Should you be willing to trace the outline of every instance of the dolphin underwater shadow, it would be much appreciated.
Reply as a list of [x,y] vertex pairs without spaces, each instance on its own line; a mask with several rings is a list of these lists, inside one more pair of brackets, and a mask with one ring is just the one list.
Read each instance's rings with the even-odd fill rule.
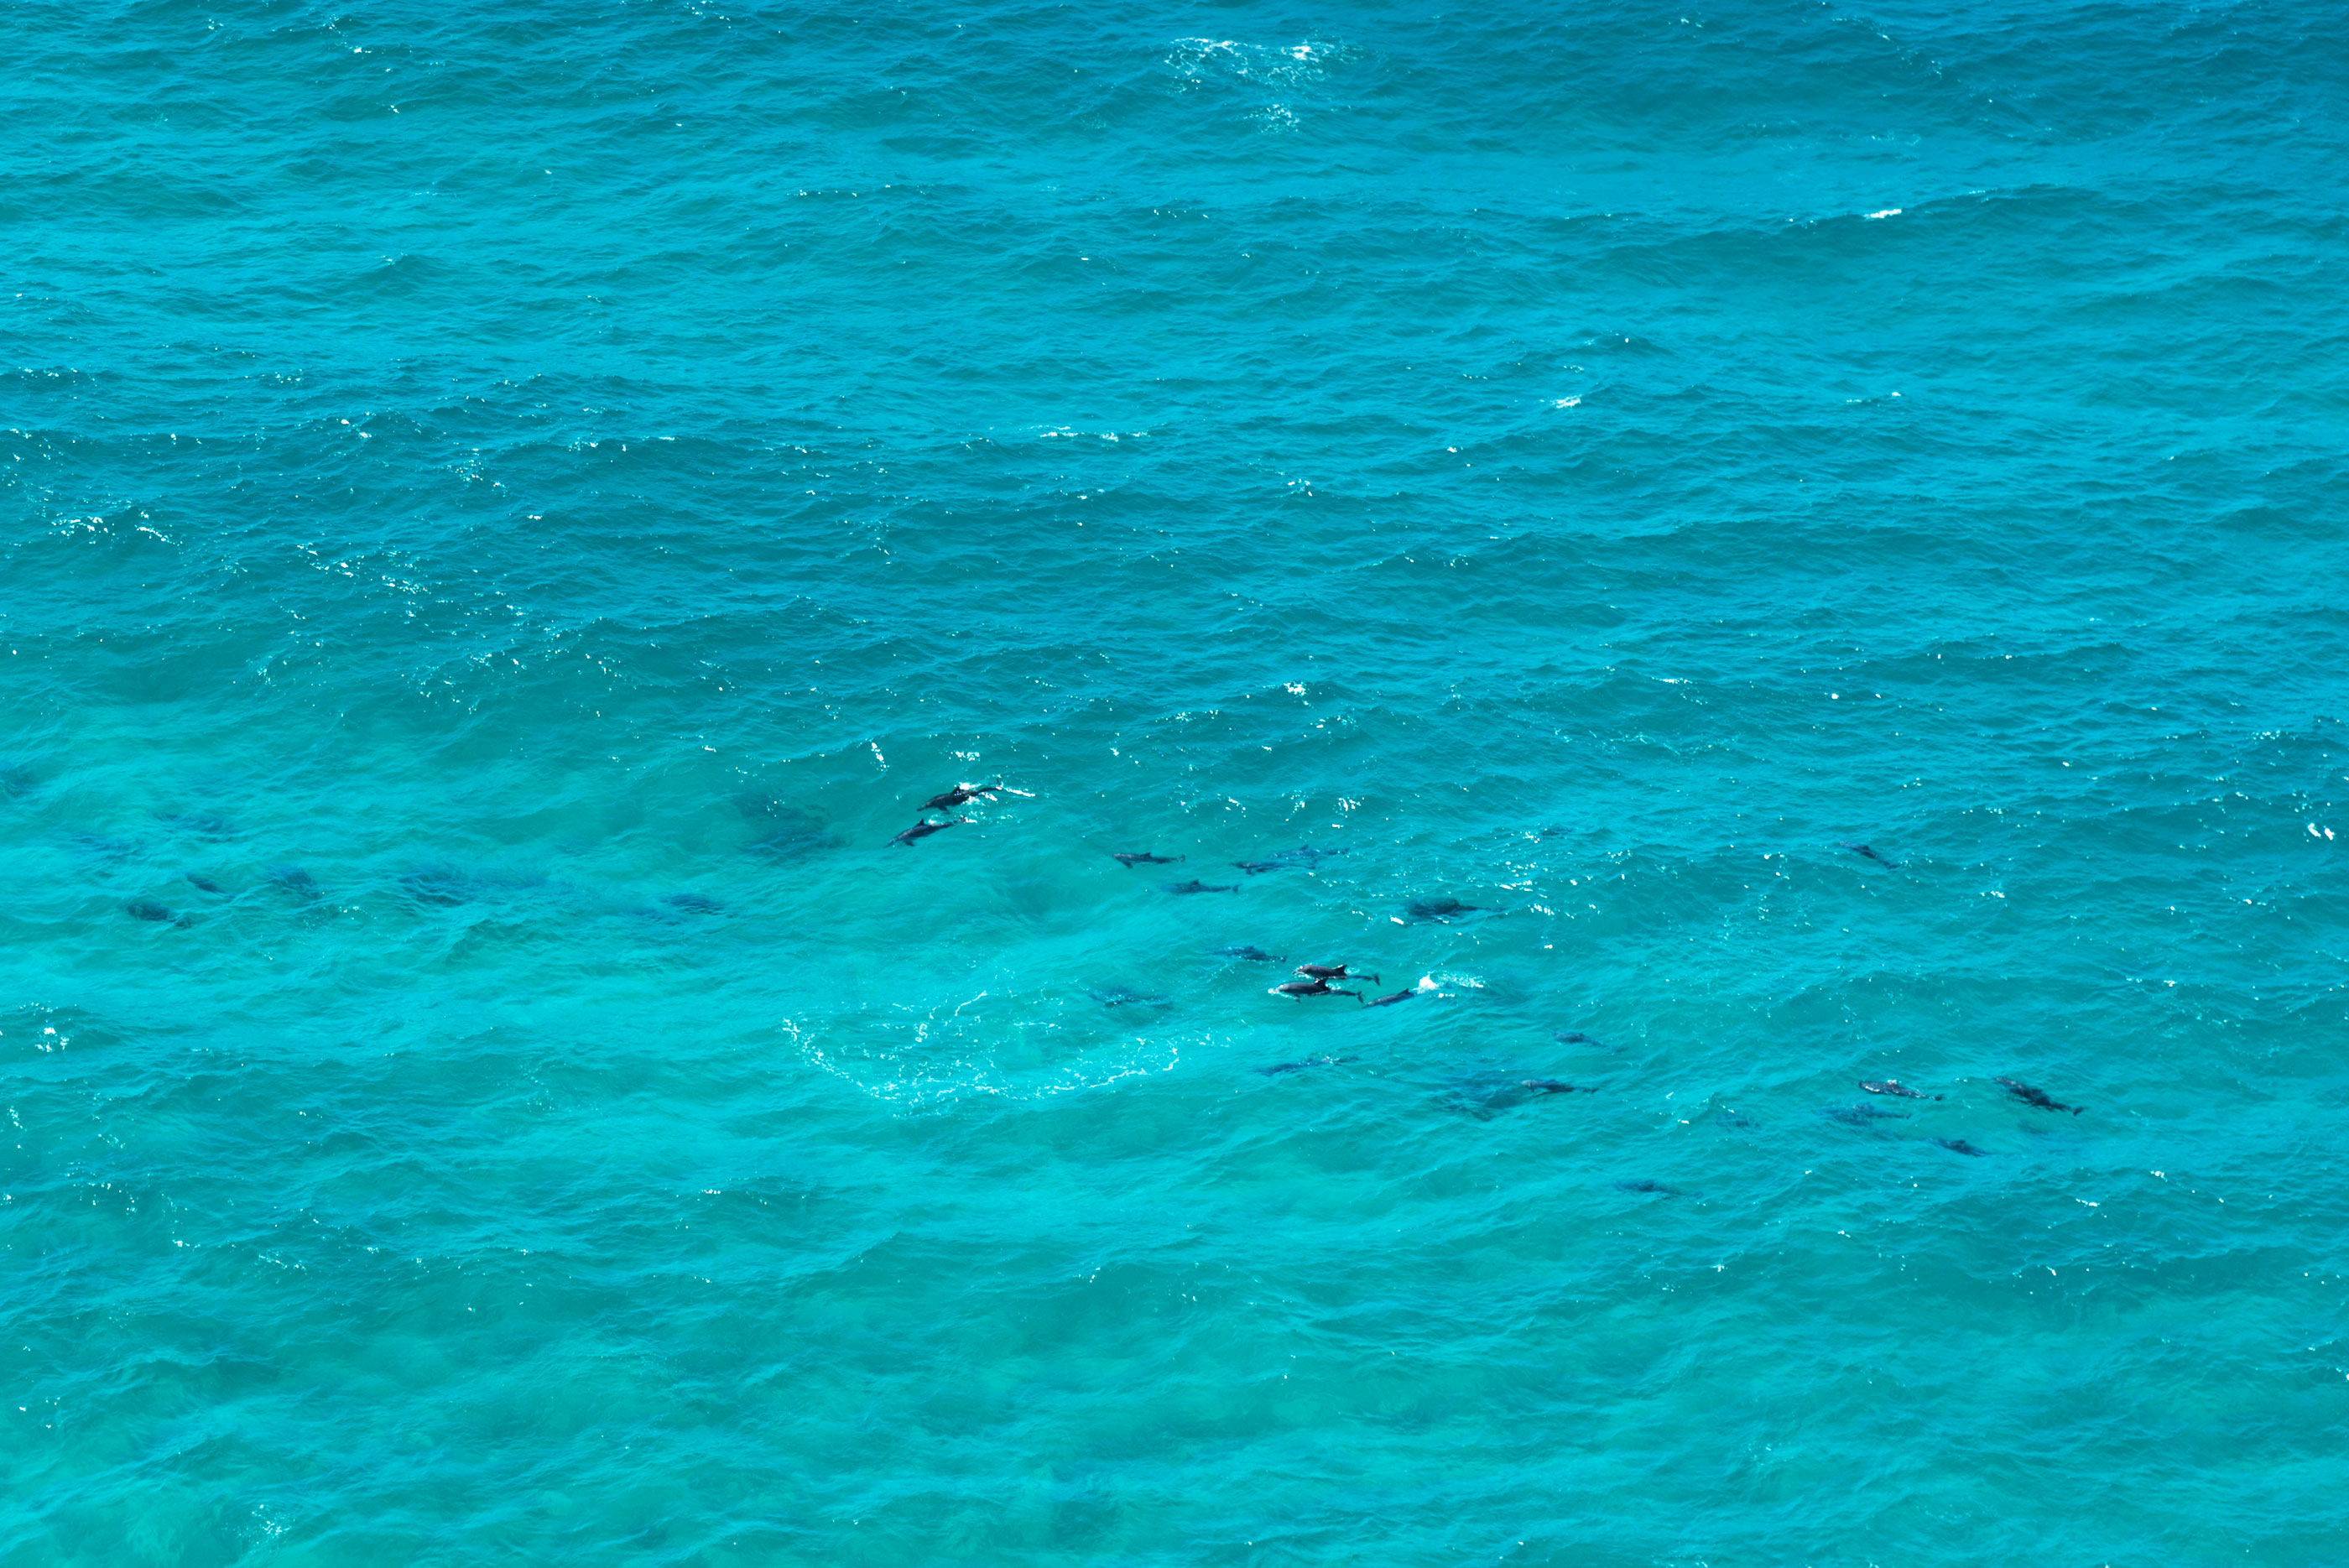
[[1412,899],[1406,906],[1404,916],[1398,919],[1397,923],[1447,923],[1465,919],[1472,915],[1498,913],[1447,896]]
[[1440,1108],[1480,1121],[1489,1121],[1515,1108],[1552,1096],[1598,1093],[1595,1087],[1495,1069],[1472,1074],[1454,1080],[1434,1096]]
[[419,867],[402,874],[398,880],[402,890],[413,902],[426,907],[452,908],[474,902],[499,901],[543,888],[547,878],[534,874],[493,874],[476,872],[445,865]]
[[1120,986],[1108,986],[1089,989],[1087,994],[1105,1008],[1126,1006],[1163,1007],[1172,1005],[1172,998],[1164,994],[1145,993]]
[[745,792],[733,797],[737,811],[752,827],[753,836],[743,846],[743,853],[771,861],[787,862],[837,846],[839,841],[818,817],[779,799],[754,792]]

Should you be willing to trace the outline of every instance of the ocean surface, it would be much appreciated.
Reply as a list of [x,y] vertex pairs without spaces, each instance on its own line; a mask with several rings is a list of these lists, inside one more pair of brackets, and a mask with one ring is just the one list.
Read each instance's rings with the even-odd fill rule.
[[[2310,1568],[2349,1562],[2349,10],[2341,4],[1742,0],[1529,5],[512,4],[11,4],[0,218],[0,1565],[1570,1565],[1574,1568]],[[1303,962],[1350,966],[1335,996],[1274,994]],[[921,815],[958,781],[1009,789]]]

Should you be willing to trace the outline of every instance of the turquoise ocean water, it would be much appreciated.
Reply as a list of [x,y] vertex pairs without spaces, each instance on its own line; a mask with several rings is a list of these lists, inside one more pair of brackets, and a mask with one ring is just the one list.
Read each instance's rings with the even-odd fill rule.
[[[2349,1200],[2344,1200],[2349,401],[2349,12],[2333,2],[1273,6],[245,4],[11,5],[0,219],[0,1564],[1567,1564],[1607,1568],[2349,1563]],[[1394,1005],[1268,994],[1306,961],[1367,970]],[[997,779],[1015,787],[919,844],[889,844],[937,791]]]

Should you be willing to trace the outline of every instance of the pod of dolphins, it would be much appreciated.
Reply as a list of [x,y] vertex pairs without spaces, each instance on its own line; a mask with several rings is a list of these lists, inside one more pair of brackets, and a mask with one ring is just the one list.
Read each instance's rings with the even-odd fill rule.
[[[1301,978],[1272,986],[1270,993],[1294,998],[1350,995],[1365,1007],[1388,1007],[1410,1000],[1420,992],[1411,988],[1372,998],[1330,982],[1350,979],[1378,984],[1380,976],[1361,973],[1346,964],[1304,963],[1293,971]],[[890,841],[905,846],[968,817],[930,822],[928,815],[1001,794],[1028,794],[1003,785],[960,784],[924,803],[916,825]],[[1526,1079],[1505,1085],[1480,1103],[1489,1108],[1541,1096],[1598,1091],[1555,1079]],[[1258,859],[1232,863],[1247,876],[1257,876],[1313,864],[1345,851],[1305,846]],[[2086,1107],[2062,1104],[2039,1088],[2002,1076],[1994,1079],[2011,1096],[2035,1108],[2080,1116]],[[1416,899],[1406,907],[1411,920],[1444,920],[1479,910],[1453,898]],[[1871,1095],[1930,1101],[1944,1100],[1888,1079],[1857,1081],[1857,1087]],[[1255,1069],[1267,1076],[1283,1075],[1318,1066],[1341,1064],[1356,1058],[1323,1055]],[[1829,1116],[1854,1126],[1906,1114],[1875,1109],[1864,1105],[1829,1109]],[[1112,857],[1126,867],[1177,864],[1186,857],[1162,857],[1149,851],[1113,852]],[[1193,879],[1159,885],[1171,895],[1238,891],[1237,885],[1212,885]],[[1286,961],[1250,944],[1216,949],[1216,955],[1250,961]],[[1868,844],[1839,842],[1836,846],[1893,870],[1899,866]],[[1627,1192],[1678,1195],[1678,1189],[1652,1180],[1617,1182]],[[1986,1153],[1960,1137],[1930,1140],[1957,1154],[1980,1158]],[[1579,1032],[1564,1032],[1553,1036],[1563,1044],[1600,1044]],[[1109,1006],[1141,998],[1121,992],[1094,993]]]
[[[1422,993],[1412,987],[1376,996],[1333,982],[1352,981],[1378,984],[1381,978],[1345,962],[1298,964],[1294,978],[1271,987],[1269,993],[1299,1001],[1310,997],[1350,996],[1364,1008],[1396,1006]],[[974,818],[948,814],[973,802],[992,803],[998,795],[1031,795],[1001,784],[960,784],[923,802],[914,825],[892,837],[888,846],[911,847],[931,836]],[[1503,1075],[1479,1081],[1477,1093],[1454,1096],[1460,1109],[1482,1118],[1537,1097],[1598,1090],[1549,1078],[1514,1079]],[[463,875],[443,868],[412,872],[402,879],[412,897],[424,903],[462,902],[471,892]],[[1248,877],[1313,866],[1346,851],[1305,846],[1233,864]],[[1413,899],[1396,923],[1441,922],[1487,911],[1449,897]],[[2059,1102],[2044,1089],[2002,1075],[1993,1080],[2009,1096],[2033,1108],[2077,1116],[2087,1107]],[[304,903],[315,903],[323,894],[307,871],[282,865],[265,874],[268,884]],[[152,898],[136,898],[122,907],[136,920],[179,927],[188,926],[190,918]],[[1828,1118],[1857,1127],[1908,1115],[1863,1103],[1826,1108]],[[1857,1087],[1873,1096],[1936,1102],[1945,1099],[1891,1080],[1862,1080]],[[1324,1054],[1256,1069],[1268,1077],[1356,1060]],[[1168,999],[1113,988],[1092,993],[1105,1006],[1164,1004]],[[1160,891],[1174,896],[1238,891],[1238,885],[1186,880],[1159,884]],[[723,907],[702,894],[671,894],[663,902],[688,914],[718,912]],[[1130,850],[1111,857],[1127,867],[1175,865],[1187,857]],[[1286,962],[1278,956],[1245,943],[1216,950],[1215,956],[1252,962]],[[216,839],[229,831],[213,818],[171,817],[164,821]],[[84,848],[116,859],[138,846],[84,834]],[[1899,865],[1867,844],[1841,843],[1836,846],[1894,870]],[[207,877],[191,871],[184,879],[201,892],[225,898],[233,896]],[[1935,1138],[1930,1141],[1960,1155],[1982,1158],[1986,1152],[1960,1138]],[[1625,1191],[1674,1195],[1677,1189],[1649,1180],[1617,1183]],[[1612,1049],[1578,1031],[1555,1033],[1559,1043]],[[1751,1125],[1733,1114],[1723,1118],[1733,1126]]]

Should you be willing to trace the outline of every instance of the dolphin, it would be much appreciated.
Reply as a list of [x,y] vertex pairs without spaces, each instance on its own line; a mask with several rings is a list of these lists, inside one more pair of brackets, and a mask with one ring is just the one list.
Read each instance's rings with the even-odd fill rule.
[[1858,1087],[1871,1094],[1923,1100],[1940,1100],[1944,1097],[1937,1095],[1930,1096],[1904,1087],[1897,1080],[1864,1081],[1857,1082]]
[[1414,990],[1406,990],[1368,1001],[1365,1005],[1374,1007],[1391,1006],[1410,999],[1419,993]]
[[1112,857],[1129,868],[1139,864],[1157,865],[1173,864],[1184,860],[1187,857],[1162,857],[1151,853],[1112,853]]
[[1937,1138],[1930,1140],[1939,1146],[1959,1154],[1972,1157],[1986,1157],[1985,1151],[1979,1149],[1961,1138]]
[[746,852],[776,861],[790,861],[834,846],[838,843],[819,818],[780,799],[761,794],[748,792],[736,795],[733,803],[745,820],[765,826],[760,836],[743,846]]
[[1868,845],[1838,841],[1837,846],[1849,851],[1884,865],[1889,868],[1899,868],[1899,864],[1891,861]]
[[124,906],[125,911],[139,920],[176,925],[184,923],[183,919],[160,902],[150,899],[141,898],[129,901]]
[[2043,1091],[2005,1077],[1998,1077],[1993,1080],[2004,1087],[2010,1094],[2036,1107],[2076,1115],[2084,1114],[2085,1107],[2064,1105],[2054,1100]]
[[1262,1075],[1272,1076],[1302,1071],[1314,1066],[1340,1064],[1357,1060],[1351,1057],[1342,1058],[1322,1056],[1257,1068],[1253,1070]]
[[1123,987],[1105,987],[1090,990],[1088,994],[1106,1007],[1115,1007],[1127,1004],[1163,1005],[1171,1001],[1167,996],[1141,993]]
[[1619,1190],[1630,1193],[1677,1196],[1682,1195],[1679,1189],[1659,1181],[1646,1179],[1617,1180],[1612,1185]]
[[1365,979],[1374,982],[1380,982],[1379,975],[1350,972],[1347,964],[1321,965],[1309,963],[1299,966],[1294,972],[1320,980]]
[[1212,886],[1195,879],[1184,882],[1162,885],[1162,890],[1171,894],[1181,895],[1221,891],[1237,891],[1237,885],[1221,885]]
[[935,824],[925,819],[896,836],[890,841],[891,845],[903,845],[909,846],[920,839],[958,823],[969,821],[969,818],[953,818]]
[[191,872],[185,874],[184,879],[192,886],[202,891],[220,896],[228,896],[217,883],[210,878],[196,873]]
[[315,899],[320,897],[320,890],[313,877],[305,870],[296,866],[282,865],[271,868],[266,874],[266,880],[283,891],[305,899]]
[[1243,944],[1215,950],[1211,956],[1219,956],[1248,961],[1283,961],[1279,956],[1268,953],[1255,946]]
[[1472,912],[1480,912],[1480,907],[1465,904],[1449,896],[1411,900],[1405,911],[1412,922],[1445,921]]
[[1004,789],[1004,785],[958,784],[955,788],[934,796],[923,804],[919,810],[926,812],[933,810],[947,811],[975,799],[989,798]]
[[1513,1078],[1501,1072],[1484,1072],[1458,1081],[1438,1096],[1439,1104],[1479,1120],[1491,1120],[1504,1112],[1524,1105],[1539,1096],[1596,1091],[1553,1079]]
[[71,841],[78,847],[91,856],[109,860],[121,859],[141,852],[144,846],[141,841],[119,836],[89,832],[77,832],[69,836]]
[[1309,981],[1289,981],[1273,988],[1276,993],[1295,997],[1338,994],[1355,996],[1360,1001],[1361,992],[1333,989],[1325,980],[1315,979]]

